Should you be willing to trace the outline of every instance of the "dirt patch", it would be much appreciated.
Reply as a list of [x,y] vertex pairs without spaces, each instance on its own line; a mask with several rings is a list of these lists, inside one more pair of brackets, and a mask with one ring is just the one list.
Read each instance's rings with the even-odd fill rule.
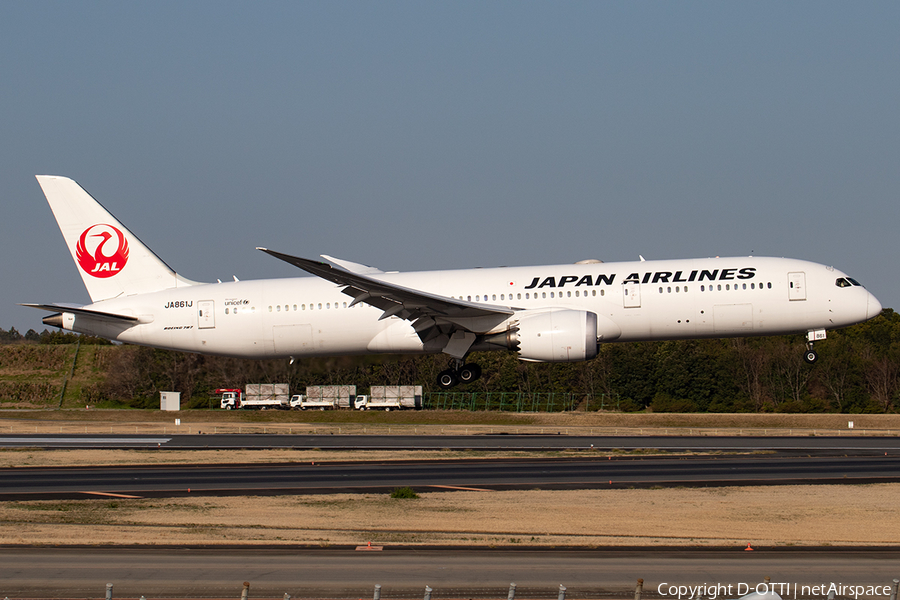
[[900,484],[876,484],[860,486],[793,486],[690,489],[475,492],[423,493],[418,500],[392,500],[385,494],[256,497],[10,502],[0,504],[0,537],[10,544],[362,544],[537,545],[541,546],[664,545],[744,547],[748,543],[770,546],[801,545],[900,545],[900,507],[895,500],[900,490]]

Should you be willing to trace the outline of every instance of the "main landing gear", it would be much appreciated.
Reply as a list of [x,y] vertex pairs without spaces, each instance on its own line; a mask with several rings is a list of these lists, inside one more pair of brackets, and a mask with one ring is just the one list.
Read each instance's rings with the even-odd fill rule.
[[438,386],[442,389],[447,390],[452,388],[461,383],[470,383],[475,381],[480,378],[482,371],[479,365],[474,363],[470,363],[461,365],[462,360],[454,360],[452,366],[439,374],[437,380]]

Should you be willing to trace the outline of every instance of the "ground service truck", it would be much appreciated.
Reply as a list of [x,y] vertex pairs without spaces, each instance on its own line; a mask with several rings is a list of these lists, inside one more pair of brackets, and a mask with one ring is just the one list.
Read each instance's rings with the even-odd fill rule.
[[309,410],[322,410],[338,408],[338,404],[336,398],[329,398],[325,399],[321,398],[313,398],[303,395],[295,395],[291,397],[290,404],[290,409]]
[[215,390],[216,395],[221,393],[220,408],[228,410],[235,409],[290,409],[289,384],[246,384],[246,393],[236,388],[230,389],[222,388]]
[[393,409],[399,409],[403,408],[400,399],[396,398],[384,398],[376,399],[366,395],[359,395],[355,397],[354,408],[358,410],[380,410],[389,411]]
[[383,410],[387,411],[408,408],[417,409],[422,407],[422,386],[371,386],[369,395],[357,395],[353,405],[357,410]]

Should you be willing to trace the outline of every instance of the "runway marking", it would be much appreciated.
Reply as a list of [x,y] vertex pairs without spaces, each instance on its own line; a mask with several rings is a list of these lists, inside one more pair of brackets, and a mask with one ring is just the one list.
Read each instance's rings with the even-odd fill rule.
[[138,496],[121,494],[111,493],[92,491],[84,491],[83,494],[99,495],[100,496],[121,498],[130,499],[141,499],[144,497]]
[[160,445],[171,441],[171,437],[147,438],[79,437],[0,437],[0,446],[35,445],[51,446],[62,445],[71,445],[75,447],[94,444],[99,445],[137,446],[154,445]]
[[480,491],[485,492],[494,491],[494,490],[478,488],[466,487],[455,486],[445,485],[431,485],[430,487],[440,488],[445,489],[462,490],[467,491]]

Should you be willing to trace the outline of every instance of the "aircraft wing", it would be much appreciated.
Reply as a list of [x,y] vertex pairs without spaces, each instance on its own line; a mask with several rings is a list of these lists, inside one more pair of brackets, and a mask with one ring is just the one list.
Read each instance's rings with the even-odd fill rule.
[[[459,331],[481,334],[487,333],[505,321],[516,312],[511,308],[469,302],[401,286],[357,272],[352,272],[340,266],[284,254],[264,248],[257,248],[262,251],[312,274],[345,287],[342,292],[354,298],[352,305],[363,302],[384,311],[380,319],[396,316],[411,322],[424,343],[443,334],[450,336]],[[340,264],[356,265],[342,260]]]

